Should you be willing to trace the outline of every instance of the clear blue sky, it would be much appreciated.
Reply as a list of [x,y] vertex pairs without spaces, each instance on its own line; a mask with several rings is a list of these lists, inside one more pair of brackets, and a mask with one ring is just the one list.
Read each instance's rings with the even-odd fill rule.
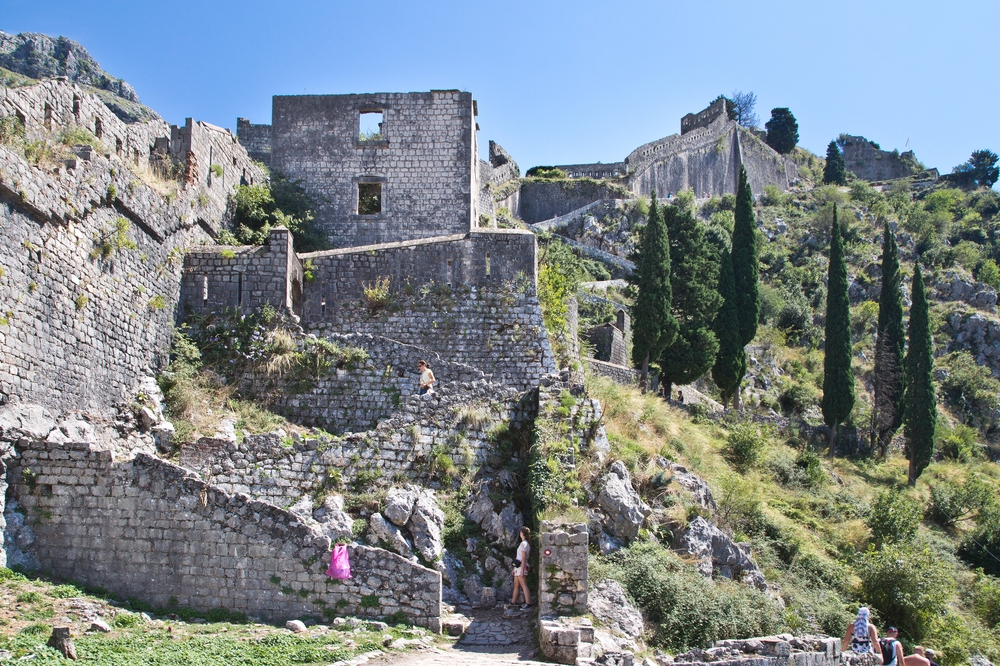
[[948,172],[980,147],[1000,152],[1000,92],[996,72],[1000,1],[970,0],[954,3],[909,0],[669,1],[507,0],[503,2],[353,1],[288,0],[281,2],[244,1],[0,0],[0,30],[10,33],[29,31],[68,36],[82,43],[109,73],[131,82],[142,100],[174,124],[189,116],[235,129],[236,116],[269,123],[272,95],[400,91],[454,88],[471,91],[479,102],[480,145],[494,138],[525,168],[538,164],[621,160],[638,145],[679,131],[679,118],[736,89],[756,92],[762,123],[774,106],[789,106],[800,124],[801,145],[820,154],[840,132],[865,135],[886,149],[910,147],[925,164]]

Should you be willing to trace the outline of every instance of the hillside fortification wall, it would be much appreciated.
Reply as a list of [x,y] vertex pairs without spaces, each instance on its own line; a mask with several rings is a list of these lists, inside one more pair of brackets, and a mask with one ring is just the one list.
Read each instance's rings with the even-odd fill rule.
[[379,618],[400,613],[414,624],[440,630],[441,574],[380,549],[357,545],[349,546],[352,579],[338,582],[324,575],[330,559],[330,538],[303,524],[298,516],[268,503],[233,494],[204,482],[188,470],[143,453],[120,461],[109,451],[84,442],[53,443],[39,440],[20,447],[13,470],[14,489],[35,533],[33,552],[44,569],[90,586],[103,587],[122,598],[137,597],[155,606],[168,607],[173,603],[200,610],[225,608],[276,622],[305,615],[344,615]]
[[[359,95],[274,96],[272,117],[270,166],[304,183],[305,189],[319,203],[316,218],[335,247],[349,247],[409,240],[449,234],[467,233],[478,221],[479,175],[474,102],[471,94],[457,91],[433,91],[425,93],[387,93]],[[359,136],[368,117],[381,116],[377,135]],[[378,196],[378,205],[359,206],[361,198]]]
[[[156,144],[169,147],[171,128],[160,121],[126,125],[95,97],[70,84],[50,80],[39,85],[0,91],[0,115],[20,118],[28,139],[58,143],[61,132],[85,126],[101,143],[75,147],[73,157],[44,169],[26,160],[19,146],[0,146],[0,352],[0,402],[17,401],[35,403],[57,410],[105,411],[133,395],[140,378],[162,366],[169,345],[185,247],[209,240],[223,218],[229,187],[209,179],[193,158],[179,163],[191,179],[171,183],[149,173],[151,162],[157,160]],[[223,155],[256,180],[264,177],[233,138],[195,132],[178,144],[186,157],[201,154]],[[169,198],[146,182],[174,189]]]

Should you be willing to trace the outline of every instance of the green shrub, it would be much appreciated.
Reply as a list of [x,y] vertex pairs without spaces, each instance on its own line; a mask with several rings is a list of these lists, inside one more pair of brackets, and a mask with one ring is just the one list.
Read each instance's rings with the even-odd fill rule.
[[936,430],[936,437],[937,441],[935,447],[940,453],[943,458],[967,463],[978,455],[980,447],[978,432],[974,429],[963,424],[958,424],[953,428],[949,428],[944,424],[940,424]]
[[372,313],[378,312],[388,306],[391,301],[390,281],[390,277],[380,277],[369,283],[363,283],[363,294],[364,302]]
[[926,549],[918,549],[908,543],[887,544],[880,549],[870,548],[857,562],[856,571],[861,581],[860,590],[861,600],[877,611],[880,623],[899,627],[902,633],[915,641],[921,641],[927,632],[934,617],[945,609],[952,590],[951,577],[940,557]]
[[655,543],[638,543],[611,556],[607,562],[607,575],[621,583],[655,629],[651,642],[654,646],[673,651],[681,651],[694,647],[703,647],[716,640],[766,635],[777,631],[781,625],[782,615],[781,606],[764,593],[740,583],[722,580],[715,582],[703,577],[676,555]]
[[993,505],[988,510],[982,511],[977,521],[976,527],[968,532],[957,550],[957,554],[971,566],[980,567],[987,573],[994,576],[1000,576],[1000,563],[993,554],[1000,553],[1000,510]]
[[960,521],[968,519],[976,516],[991,505],[993,501],[993,487],[979,475],[970,474],[962,484],[955,484],[947,482],[938,483],[931,487],[931,501],[928,511],[928,516],[944,527],[951,526]]
[[891,490],[882,493],[875,498],[870,507],[866,519],[866,523],[872,533],[872,540],[876,547],[881,547],[885,544],[895,544],[912,542],[922,515],[919,505],[897,491]]
[[961,417],[965,424],[985,430],[995,425],[997,421],[998,399],[1000,392],[1000,381],[992,377],[991,371],[987,367],[978,365],[972,355],[966,351],[956,351],[942,357],[936,362],[948,369],[947,373],[940,385],[940,389],[946,401]]
[[749,421],[737,423],[730,427],[725,450],[725,454],[730,463],[738,470],[745,471],[755,466],[760,460],[767,447],[769,433],[763,428]]
[[530,178],[559,179],[564,179],[568,177],[568,175],[565,171],[552,166],[534,166],[536,167],[529,168],[525,174],[525,177]]

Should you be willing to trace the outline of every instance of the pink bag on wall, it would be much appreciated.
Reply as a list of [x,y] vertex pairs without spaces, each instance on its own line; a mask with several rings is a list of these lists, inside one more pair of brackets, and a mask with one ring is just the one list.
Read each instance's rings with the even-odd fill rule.
[[331,562],[326,574],[332,578],[337,579],[351,579],[351,573],[347,546],[342,544],[336,544],[332,552]]

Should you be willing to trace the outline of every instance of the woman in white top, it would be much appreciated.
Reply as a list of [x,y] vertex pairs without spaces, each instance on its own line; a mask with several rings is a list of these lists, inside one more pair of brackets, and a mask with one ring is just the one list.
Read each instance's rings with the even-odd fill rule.
[[528,562],[530,555],[530,529],[527,527],[523,527],[520,532],[521,541],[518,547],[515,563],[517,565],[513,570],[513,593],[511,603],[513,605],[517,603],[518,593],[519,588],[522,591],[525,602],[521,609],[526,609],[531,608],[531,597],[527,582]]

